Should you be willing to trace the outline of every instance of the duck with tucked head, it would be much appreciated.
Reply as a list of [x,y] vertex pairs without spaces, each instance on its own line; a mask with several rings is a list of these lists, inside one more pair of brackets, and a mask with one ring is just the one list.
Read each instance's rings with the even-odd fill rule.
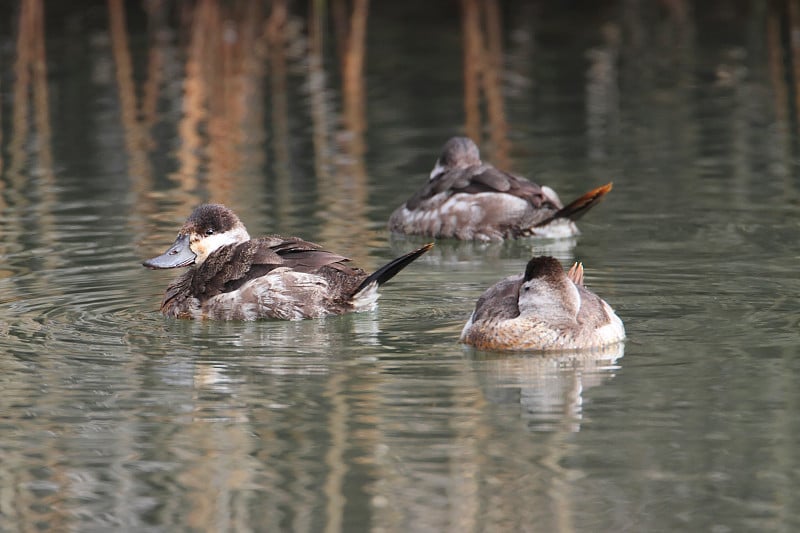
[[222,205],[206,204],[196,208],[182,226],[174,243],[164,254],[143,262],[144,266],[153,269],[189,267],[187,271],[168,286],[161,307],[161,312],[168,317],[227,320],[250,320],[273,318],[292,320],[319,317],[373,309],[378,299],[377,288],[431,248],[429,244],[391,261],[371,274],[349,264],[349,258],[323,250],[319,245],[295,237],[269,236],[252,240],[244,225],[233,211]]
[[479,299],[471,316],[461,332],[461,342],[483,350],[555,351],[596,349],[624,340],[625,334],[622,322],[607,303],[583,285],[583,266],[578,262],[566,273],[556,258],[544,256],[531,258],[524,273],[506,278],[486,290]]
[[481,161],[478,147],[471,139],[464,137],[453,137],[445,144],[426,184],[391,214],[388,226],[391,232],[433,237],[488,241],[531,236],[554,238],[570,237],[580,233],[574,222],[600,201],[613,188],[611,183],[591,190],[564,207],[554,190],[546,186],[540,186],[522,177],[502,171],[487,163]]

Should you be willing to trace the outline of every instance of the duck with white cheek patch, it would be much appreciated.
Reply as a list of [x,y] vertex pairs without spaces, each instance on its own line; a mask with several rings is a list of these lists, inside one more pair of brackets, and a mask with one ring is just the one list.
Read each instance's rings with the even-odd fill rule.
[[190,268],[167,287],[160,311],[168,317],[225,320],[250,320],[273,318],[292,320],[319,317],[373,309],[378,299],[378,287],[431,248],[429,244],[391,261],[371,274],[349,264],[348,258],[323,250],[319,245],[294,237],[270,236],[252,239],[235,213],[223,205],[207,204],[196,208],[183,225],[174,243],[165,253],[144,262],[144,266],[153,269]]
[[389,230],[396,233],[466,240],[491,241],[531,236],[550,238],[565,238],[577,235],[579,231],[574,222],[600,201],[612,188],[611,182],[590,191],[564,207],[554,190],[547,186],[541,186],[522,177],[501,170],[481,160],[478,148],[470,138],[453,136],[445,145],[425,185],[393,212],[388,223]]
[[461,333],[461,342],[483,350],[498,351],[516,350],[521,351],[565,351],[597,349],[622,341],[625,337],[624,327],[620,319],[606,302],[583,285],[583,265],[577,262],[567,273],[554,257],[535,257],[529,261],[524,273],[508,277],[486,290],[479,299],[471,316]]

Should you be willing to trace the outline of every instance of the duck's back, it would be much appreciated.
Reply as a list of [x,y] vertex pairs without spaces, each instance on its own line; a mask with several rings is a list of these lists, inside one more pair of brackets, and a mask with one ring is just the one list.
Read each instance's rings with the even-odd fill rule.
[[300,239],[271,236],[219,249],[200,266],[189,270],[168,287],[162,306],[162,312],[167,316],[224,320],[252,320],[264,318],[298,319],[336,314],[351,310],[350,298],[367,275],[363,270],[349,265],[347,258],[321,249],[318,245]]
[[389,230],[399,233],[425,235],[435,237],[453,237],[464,239],[494,240],[523,235],[538,223],[550,217],[563,206],[557,196],[549,187],[542,187],[524,178],[501,171],[489,164],[483,164],[464,168],[452,169],[428,182],[392,214],[389,223]]
[[601,347],[621,340],[625,337],[623,324],[609,305],[598,296],[581,285],[576,285],[582,301],[577,315],[570,317],[560,313],[554,314],[543,311],[520,314],[518,302],[520,288],[523,283],[523,275],[518,275],[504,279],[485,291],[478,301],[473,313],[462,331],[461,342],[486,350],[550,351],[555,350],[580,350]]

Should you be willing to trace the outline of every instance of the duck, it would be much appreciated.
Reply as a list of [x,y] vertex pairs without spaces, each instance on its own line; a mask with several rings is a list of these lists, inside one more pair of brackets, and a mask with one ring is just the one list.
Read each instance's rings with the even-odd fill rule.
[[168,269],[188,267],[187,271],[170,283],[165,292],[160,308],[162,315],[175,318],[248,321],[271,318],[289,320],[298,320],[374,309],[378,299],[378,288],[432,247],[432,242],[399,257],[370,274],[351,264],[347,257],[324,250],[320,245],[299,238],[274,235],[252,239],[243,223],[232,210],[222,204],[204,204],[195,208],[180,229],[174,242],[163,254],[144,261],[142,266],[152,269]]
[[529,260],[523,273],[507,277],[486,290],[480,297],[460,336],[461,342],[481,350],[494,351],[533,351],[544,352],[600,349],[625,340],[625,330],[622,322],[608,303],[585,287],[583,263],[576,262],[566,273],[557,259],[549,256],[538,256]]
[[591,190],[565,206],[551,187],[539,185],[525,178],[498,169],[492,165],[481,161],[479,149],[473,140],[467,137],[453,137],[446,142],[425,184],[391,214],[387,227],[392,233],[464,240],[493,241],[522,237],[567,238],[579,234],[575,221],[602,200],[614,184],[609,183]]

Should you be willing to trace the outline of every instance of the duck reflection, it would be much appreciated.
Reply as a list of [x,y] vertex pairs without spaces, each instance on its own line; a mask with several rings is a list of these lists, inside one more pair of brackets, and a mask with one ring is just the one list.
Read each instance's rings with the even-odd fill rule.
[[[320,320],[241,322],[196,323],[196,329],[202,332],[213,331],[216,347],[228,349],[232,347],[246,349],[250,352],[269,352],[271,361],[277,354],[284,353],[289,357],[315,353],[319,353],[319,346],[326,346],[329,353],[335,353],[341,348],[351,347],[353,344],[378,346],[380,329],[379,315],[375,313],[363,313],[356,316],[346,316],[328,317]],[[276,373],[286,373],[280,369],[276,369]]]
[[[460,265],[471,267],[484,264],[488,261],[493,261],[509,259],[527,261],[530,257],[540,255],[548,255],[558,258],[564,265],[574,262],[574,250],[577,243],[577,237],[558,239],[526,239],[488,242],[474,241],[462,241],[449,239],[439,240],[436,244],[420,261],[430,264],[456,267]],[[414,236],[392,235],[390,239],[390,244],[393,255],[402,250],[407,252],[407,247],[421,246],[428,242],[429,238]]]
[[624,344],[620,343],[599,350],[588,352],[567,352],[555,354],[524,354],[504,355],[465,348],[476,370],[487,400],[495,404],[520,405],[520,414],[531,431],[579,431],[582,417],[583,392],[591,388],[598,386],[612,378],[620,367],[618,361],[624,354]]

